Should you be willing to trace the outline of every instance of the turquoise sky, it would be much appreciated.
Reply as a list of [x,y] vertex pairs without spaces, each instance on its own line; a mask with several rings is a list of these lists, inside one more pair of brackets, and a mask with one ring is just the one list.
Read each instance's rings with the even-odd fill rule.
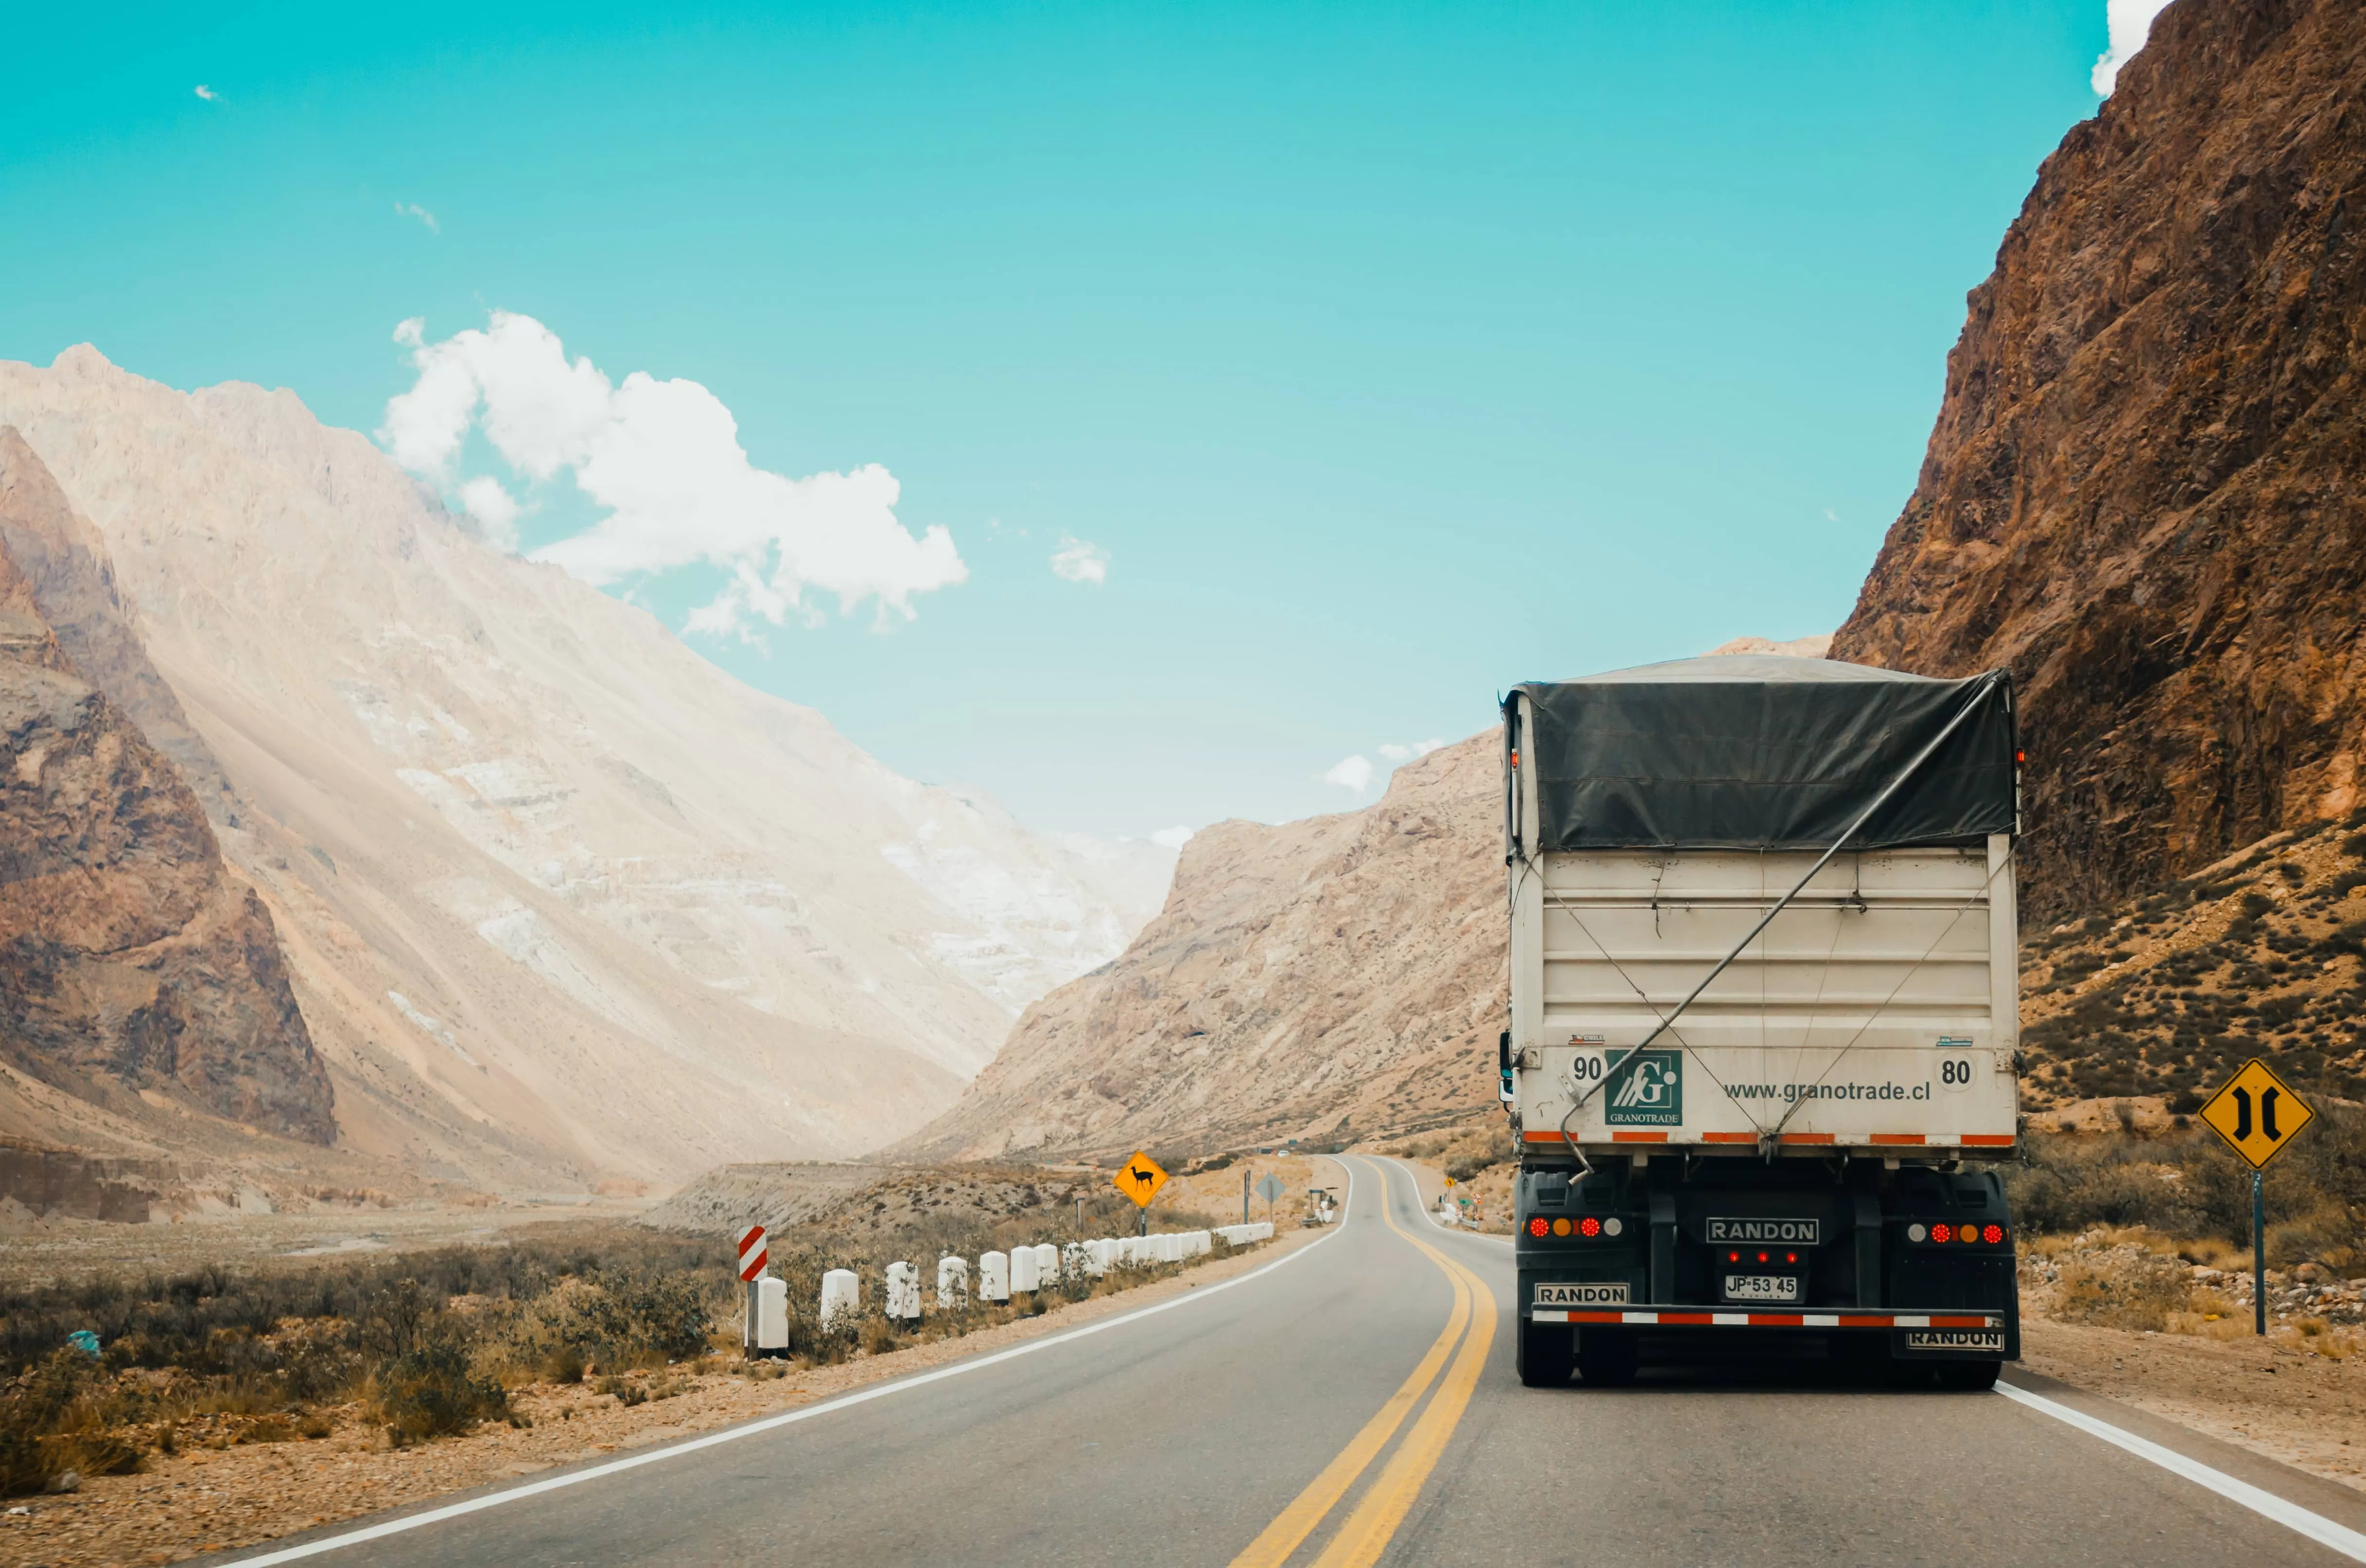
[[[2105,44],[2104,0],[2056,4],[780,7],[676,21],[637,6],[192,9],[43,8],[10,22],[10,93],[0,100],[0,356],[42,362],[84,340],[124,366],[183,388],[236,377],[295,389],[325,420],[373,431],[413,375],[393,329],[421,316],[432,342],[509,310],[535,317],[607,374],[694,379],[728,405],[754,464],[793,476],[880,463],[901,481],[901,523],[950,529],[969,580],[914,598],[915,619],[877,631],[871,607],[749,644],[693,640],[746,679],[814,706],[900,771],[986,787],[1034,825],[1124,834],[1238,815],[1275,820],[1357,803],[1318,777],[1349,755],[1481,729],[1509,683],[1688,654],[1741,633],[1790,637],[1836,626],[1914,477],[1964,308],[2046,151],[2098,103],[2088,73]],[[628,585],[677,627],[722,579],[696,566]],[[600,513],[561,479],[519,524],[529,548],[582,528]],[[1108,553],[1105,583],[1063,581],[1048,559],[1071,536]]]

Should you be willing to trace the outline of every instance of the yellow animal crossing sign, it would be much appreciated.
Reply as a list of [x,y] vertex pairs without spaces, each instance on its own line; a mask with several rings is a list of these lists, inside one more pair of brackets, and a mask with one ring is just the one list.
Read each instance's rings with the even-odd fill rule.
[[2284,1148],[2315,1114],[2304,1101],[2258,1058],[2251,1058],[2203,1106],[2200,1115],[2253,1169],[2261,1168]]
[[1116,1186],[1141,1207],[1146,1208],[1168,1179],[1166,1172],[1144,1152],[1137,1151],[1119,1170],[1113,1180]]

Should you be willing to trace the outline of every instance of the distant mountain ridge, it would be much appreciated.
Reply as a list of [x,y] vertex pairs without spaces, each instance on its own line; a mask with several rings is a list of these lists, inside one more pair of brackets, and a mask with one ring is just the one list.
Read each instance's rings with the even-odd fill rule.
[[720,1160],[839,1157],[892,1137],[951,1102],[1029,1001],[1115,955],[1151,911],[1171,853],[1148,845],[1085,847],[1027,832],[982,798],[921,786],[884,768],[812,712],[733,681],[640,610],[478,541],[361,435],[321,426],[292,394],[232,384],[185,395],[121,371],[84,346],[46,368],[0,362],[0,423],[15,424],[104,544],[121,601],[162,687],[139,699],[186,773],[205,782],[223,852],[254,884],[277,924],[293,987],[335,1087],[340,1145],[443,1178],[513,1191],[581,1190],[610,1179],[669,1182]]
[[[1492,729],[1399,767],[1380,801],[1360,811],[1275,825],[1227,821],[1187,842],[1166,907],[1118,960],[1053,992],[1029,1009],[998,1056],[945,1115],[883,1153],[891,1159],[986,1159],[1038,1152],[1121,1154],[1141,1144],[1177,1152],[1402,1128],[1455,1118],[1494,1104],[1494,1043],[1508,1007],[1499,730]],[[1745,636],[1712,652],[1820,657],[1828,636],[1777,642]]]

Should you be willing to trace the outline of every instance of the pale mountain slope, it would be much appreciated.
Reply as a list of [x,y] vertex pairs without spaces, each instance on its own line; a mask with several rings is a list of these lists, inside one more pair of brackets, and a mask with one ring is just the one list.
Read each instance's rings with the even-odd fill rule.
[[0,422],[17,425],[104,539],[151,655],[236,794],[218,809],[221,845],[272,903],[307,1020],[335,1080],[343,1140],[448,1176],[513,1188],[576,1188],[609,1176],[667,1182],[723,1159],[831,1157],[875,1145],[941,1109],[994,1052],[1016,1011],[1054,985],[1114,957],[1150,909],[1135,890],[1167,853],[1142,844],[1093,858],[1020,829],[989,803],[910,782],[876,763],[812,712],[728,678],[640,610],[478,542],[358,433],[321,427],[293,395],[234,384],[185,395],[118,370],[85,346],[43,368],[0,362]]
[[1186,843],[1166,906],[1120,959],[1039,1001],[953,1110],[887,1151],[897,1158],[979,1159],[1036,1150],[1121,1153],[1140,1144],[1175,1151],[1405,1126],[1491,1104],[1495,1037],[1506,1009],[1497,732],[1490,731],[1400,767],[1381,801],[1361,811],[1280,824],[1219,823]]

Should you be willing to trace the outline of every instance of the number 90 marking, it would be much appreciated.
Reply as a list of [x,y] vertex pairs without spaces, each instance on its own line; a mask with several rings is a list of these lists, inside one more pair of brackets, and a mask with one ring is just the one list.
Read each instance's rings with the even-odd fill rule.
[[1605,1070],[1605,1062],[1603,1057],[1580,1055],[1572,1059],[1571,1077],[1578,1082],[1583,1083],[1601,1080]]

